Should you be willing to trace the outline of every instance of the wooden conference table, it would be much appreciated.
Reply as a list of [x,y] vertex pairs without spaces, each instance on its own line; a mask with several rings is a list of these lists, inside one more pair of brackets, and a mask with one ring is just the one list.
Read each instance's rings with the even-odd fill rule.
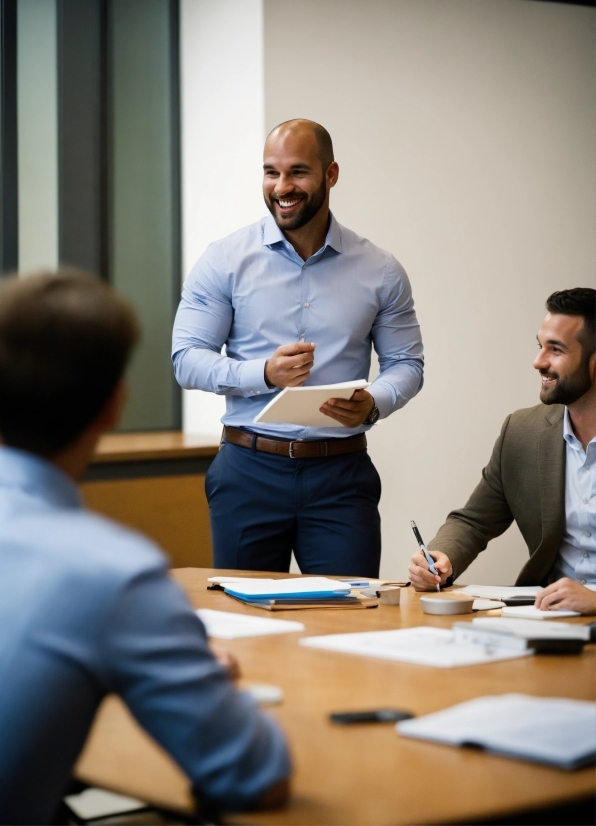
[[[594,767],[572,772],[399,737],[392,724],[340,726],[329,723],[329,712],[397,706],[420,716],[480,695],[522,692],[538,696],[558,696],[594,700],[596,683],[595,646],[586,646],[582,655],[569,657],[545,655],[479,666],[443,669],[352,656],[298,646],[298,633],[220,642],[239,657],[246,682],[275,684],[284,690],[284,703],[269,710],[287,733],[295,765],[292,800],[284,810],[226,815],[225,822],[252,824],[367,824],[480,822],[528,810],[572,803],[595,794]],[[188,780],[164,752],[141,731],[117,698],[108,697],[101,708],[75,771],[80,780],[138,797],[162,808],[189,813],[194,810]],[[306,625],[306,635],[387,629],[425,624],[449,628],[455,618],[424,615],[413,588],[402,589],[402,606],[385,606],[364,610],[312,610],[271,613],[241,605],[221,592],[205,590],[207,576],[229,572],[190,568],[171,571],[196,607],[299,620]]]

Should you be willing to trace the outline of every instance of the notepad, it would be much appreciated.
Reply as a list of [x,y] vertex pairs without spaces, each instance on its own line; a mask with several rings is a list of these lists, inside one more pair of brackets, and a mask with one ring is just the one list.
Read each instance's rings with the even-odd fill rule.
[[396,727],[399,735],[459,746],[471,745],[499,755],[544,763],[569,770],[593,763],[596,755],[596,703],[578,700],[533,697],[520,694],[507,694],[500,696],[487,696],[475,699],[423,717],[399,722]]
[[254,419],[253,423],[277,423],[292,424],[300,426],[325,427],[344,427],[341,423],[319,411],[320,407],[331,398],[349,399],[355,390],[367,387],[369,383],[363,379],[353,381],[334,384],[285,388],[268,404],[261,411]]
[[553,619],[558,617],[562,618],[569,617],[581,616],[580,612],[565,609],[549,610],[540,610],[531,605],[529,606],[507,606],[502,609],[502,617],[512,617],[531,620]]
[[233,639],[301,631],[305,631],[305,626],[299,622],[273,619],[229,612],[225,612],[209,609],[200,609],[195,612],[205,625],[208,636],[219,639]]
[[348,583],[323,577],[293,577],[295,578],[268,580],[255,580],[247,579],[243,582],[224,584],[224,592],[248,601],[252,600],[293,598],[310,599],[329,599],[340,597],[350,596],[350,587]]
[[532,651],[522,651],[457,642],[452,632],[446,629],[423,626],[412,628],[386,631],[353,633],[300,638],[299,644],[310,647],[344,653],[444,668],[482,664],[532,655]]
[[541,590],[541,586],[502,586],[468,585],[461,589],[458,589],[458,593],[467,595],[473,597],[496,600],[504,600],[516,596],[521,596],[534,597]]

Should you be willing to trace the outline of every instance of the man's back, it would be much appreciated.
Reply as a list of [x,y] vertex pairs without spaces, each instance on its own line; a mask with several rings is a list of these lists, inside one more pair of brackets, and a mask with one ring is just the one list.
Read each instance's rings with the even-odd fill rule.
[[120,694],[140,723],[174,756],[202,793],[230,807],[250,806],[265,789],[288,774],[289,766],[283,738],[269,720],[255,711],[250,700],[235,690],[207,647],[204,628],[177,587],[168,579],[164,557],[147,541],[81,509],[75,486],[56,467],[27,453],[2,447],[0,451],[0,673],[3,677],[0,698],[0,822],[41,823],[51,818],[102,697],[111,691]]

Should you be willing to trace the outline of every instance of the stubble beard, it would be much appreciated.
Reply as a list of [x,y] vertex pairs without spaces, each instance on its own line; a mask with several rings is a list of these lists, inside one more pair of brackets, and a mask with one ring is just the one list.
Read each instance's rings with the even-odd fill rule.
[[577,401],[590,390],[592,384],[589,372],[589,358],[582,357],[581,365],[575,373],[566,379],[559,378],[557,374],[547,374],[555,376],[557,380],[555,384],[552,388],[542,387],[540,393],[540,400],[544,405],[562,404],[567,406]]
[[278,215],[275,204],[276,203],[270,196],[265,198],[266,205],[279,228],[283,231],[292,231],[300,229],[310,222],[321,209],[326,199],[327,190],[324,176],[321,185],[317,191],[305,199],[296,214],[286,220]]

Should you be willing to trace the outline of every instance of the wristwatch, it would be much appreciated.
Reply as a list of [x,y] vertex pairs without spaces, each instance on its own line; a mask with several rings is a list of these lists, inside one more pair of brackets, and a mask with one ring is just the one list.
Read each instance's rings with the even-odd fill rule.
[[379,410],[375,403],[373,397],[373,407],[371,411],[368,416],[363,423],[365,425],[372,425],[376,424],[379,418],[380,414]]

